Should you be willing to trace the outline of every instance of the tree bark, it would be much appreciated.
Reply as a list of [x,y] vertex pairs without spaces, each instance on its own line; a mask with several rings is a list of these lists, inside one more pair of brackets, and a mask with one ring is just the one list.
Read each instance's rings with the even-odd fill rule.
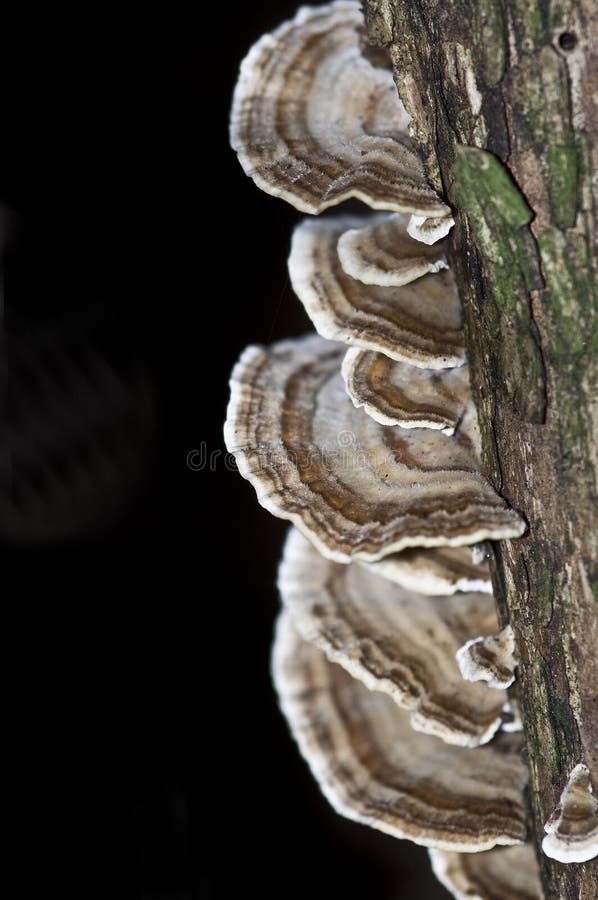
[[412,116],[416,140],[423,146],[430,179],[455,209],[453,265],[462,295],[473,389],[482,431],[484,464],[497,489],[526,517],[529,528],[524,538],[493,545],[493,581],[501,618],[514,627],[519,658],[517,691],[523,713],[530,778],[531,834],[537,844],[546,898],[596,898],[598,862],[563,865],[549,859],[539,851],[544,827],[575,764],[585,761],[598,792],[598,634],[596,484],[598,437],[594,426],[598,386],[595,318],[597,201],[598,137],[598,61],[589,43],[597,38],[598,4],[586,0],[364,0],[370,41],[389,50],[401,99]]

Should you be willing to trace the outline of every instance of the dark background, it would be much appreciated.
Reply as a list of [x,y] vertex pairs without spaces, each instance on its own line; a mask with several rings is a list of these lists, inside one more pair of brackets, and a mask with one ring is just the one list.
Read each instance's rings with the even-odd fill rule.
[[269,678],[269,649],[277,602],[273,580],[286,526],[258,507],[253,491],[225,462],[222,434],[229,371],[243,346],[307,331],[308,323],[288,284],[285,262],[295,211],[261,192],[243,174],[227,144],[227,111],[239,61],[255,39],[294,11],[294,2],[231,6],[208,5],[196,22],[170,15],[127,23],[107,16],[41,22],[8,36],[3,63],[3,157],[0,185],[8,413],[2,452],[2,565],[6,579],[4,638],[10,665],[8,708],[16,716],[9,743],[16,759],[8,774],[18,798],[14,829],[23,859],[19,870],[24,886],[37,881],[61,895],[178,900],[196,898],[364,896],[375,899],[447,896],[430,874],[425,851],[345,821],[331,811],[307,772],[278,713]]

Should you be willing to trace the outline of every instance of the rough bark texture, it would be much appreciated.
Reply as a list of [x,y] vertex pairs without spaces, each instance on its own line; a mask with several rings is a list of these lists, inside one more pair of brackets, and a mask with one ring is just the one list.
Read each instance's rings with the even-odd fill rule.
[[[596,484],[597,437],[594,424],[598,387],[595,319],[597,198],[598,112],[591,107],[598,96],[598,60],[592,56],[591,35],[596,43],[598,4],[591,0],[368,0],[364,3],[371,42],[389,49],[401,97],[413,117],[416,136],[424,147],[430,177],[456,209],[454,265],[463,297],[473,386],[482,428],[485,464],[497,488],[527,517],[530,529],[524,538],[494,546],[494,582],[502,619],[513,624],[520,661],[517,687],[525,719],[533,835],[539,847],[544,826],[575,763],[586,762],[598,791],[598,636]],[[598,862],[564,866],[539,853],[547,898],[596,898]]]

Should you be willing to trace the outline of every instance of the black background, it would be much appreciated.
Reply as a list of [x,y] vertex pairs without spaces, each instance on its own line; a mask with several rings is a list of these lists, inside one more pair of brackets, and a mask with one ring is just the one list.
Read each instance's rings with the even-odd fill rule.
[[[243,174],[228,146],[227,116],[238,63],[254,39],[293,12],[294,2],[247,5],[210,4],[191,21],[172,13],[127,23],[106,14],[33,23],[6,39],[9,53],[4,53],[1,199],[6,337],[10,338],[60,329],[99,310],[109,320],[121,354],[143,360],[154,425],[146,444],[136,444],[139,478],[115,503],[64,534],[64,521],[43,537],[3,534],[3,569],[13,574],[5,598],[5,647],[10,653],[9,706],[16,717],[9,741],[19,765],[7,773],[19,799],[14,827],[23,856],[20,873],[24,885],[37,881],[62,895],[143,898],[327,897],[410,898],[448,896],[430,875],[425,851],[345,821],[332,812],[307,773],[277,710],[269,678],[269,649],[277,602],[273,580],[286,526],[258,507],[252,488],[225,464],[222,436],[230,369],[244,345],[301,333],[310,327],[288,284],[285,262],[295,211],[261,192]],[[11,387],[9,367],[8,408],[20,408],[29,401]],[[203,447],[212,465],[197,467]]]

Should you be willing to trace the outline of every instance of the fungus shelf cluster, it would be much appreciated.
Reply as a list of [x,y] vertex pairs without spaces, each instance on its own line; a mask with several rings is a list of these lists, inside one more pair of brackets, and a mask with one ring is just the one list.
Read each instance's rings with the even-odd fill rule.
[[313,215],[353,197],[380,212],[304,219],[294,231],[289,262],[290,281],[318,333],[244,351],[233,372],[225,442],[266,510],[292,523],[278,574],[282,604],[273,653],[272,670],[282,709],[302,753],[329,802],[344,816],[430,848],[434,872],[456,897],[539,898],[541,893],[533,848],[526,842],[525,767],[521,759],[521,736],[505,691],[515,676],[512,632],[499,629],[486,562],[471,557],[480,542],[522,535],[526,524],[493,488],[480,470],[476,413],[470,392],[458,291],[448,266],[444,241],[452,225],[450,210],[432,189],[408,135],[409,122],[388,69],[374,65],[363,51],[363,23],[358,2],[341,2],[299,10],[294,19],[258,41],[242,64],[231,115],[231,142],[245,171],[262,189]]

